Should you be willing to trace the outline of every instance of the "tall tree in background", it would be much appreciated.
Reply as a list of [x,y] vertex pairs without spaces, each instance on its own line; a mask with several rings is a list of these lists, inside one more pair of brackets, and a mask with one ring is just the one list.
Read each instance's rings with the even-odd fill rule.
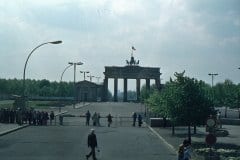
[[227,107],[233,108],[237,108],[239,107],[238,105],[240,90],[239,85],[240,84],[236,85],[230,80],[226,79],[223,83],[218,83],[213,87],[214,95],[214,105],[220,107],[225,107],[225,119],[227,116]]

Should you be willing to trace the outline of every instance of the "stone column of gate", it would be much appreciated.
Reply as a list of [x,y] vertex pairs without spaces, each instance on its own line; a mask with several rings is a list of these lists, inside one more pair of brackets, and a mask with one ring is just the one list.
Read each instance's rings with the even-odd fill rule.
[[137,102],[141,101],[140,100],[140,79],[136,79],[136,84],[137,98]]
[[150,91],[150,79],[146,79],[146,90],[149,91]]
[[124,92],[123,101],[126,102],[127,102],[127,78],[124,78]]
[[114,102],[117,102],[118,100],[118,94],[117,96],[118,90],[118,78],[114,78]]
[[160,78],[156,78],[158,79],[155,79],[155,83],[158,90],[160,91],[161,87],[161,85]]
[[102,97],[104,97],[103,101],[108,101],[108,79],[109,78],[105,77],[104,82],[104,96]]

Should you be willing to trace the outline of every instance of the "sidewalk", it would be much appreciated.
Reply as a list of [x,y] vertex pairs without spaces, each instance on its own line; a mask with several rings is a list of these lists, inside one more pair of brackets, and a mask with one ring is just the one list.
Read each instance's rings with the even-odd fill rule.
[[78,109],[82,108],[91,104],[91,103],[86,102],[84,104],[83,102],[75,104],[75,108],[73,105],[68,105],[62,108],[64,109],[64,108],[68,110],[70,109],[70,110],[74,109]]
[[30,125],[27,124],[24,124],[20,126],[21,125],[15,124],[8,124],[0,123],[0,136],[3,136],[4,135],[12,132],[26,127]]

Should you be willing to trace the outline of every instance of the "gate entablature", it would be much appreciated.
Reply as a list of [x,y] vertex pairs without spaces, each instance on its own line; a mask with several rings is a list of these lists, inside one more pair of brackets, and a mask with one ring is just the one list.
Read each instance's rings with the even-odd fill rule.
[[105,66],[105,73],[104,71],[105,78],[119,78],[136,79],[156,79],[160,78],[161,73],[160,72],[160,68],[143,67],[137,66],[126,66],[122,67],[114,66]]

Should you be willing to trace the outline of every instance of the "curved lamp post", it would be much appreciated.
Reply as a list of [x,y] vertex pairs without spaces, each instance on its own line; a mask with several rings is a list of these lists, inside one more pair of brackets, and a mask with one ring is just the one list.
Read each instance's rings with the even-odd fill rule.
[[[59,41],[46,42],[39,45],[33,49],[30,53],[27,58],[24,66],[23,79],[23,94],[22,92],[23,96],[22,94],[23,98],[24,98],[25,98],[25,74],[26,69],[28,61],[33,52],[40,47],[47,44],[59,44],[63,42],[59,40]],[[24,100],[25,103],[25,100],[25,99]],[[24,104],[26,103],[23,104],[26,105]]]
[[83,65],[83,63],[81,62],[70,62],[67,64],[75,66],[74,67],[74,84],[73,88],[74,94],[74,99],[73,108],[75,108],[76,98],[75,90],[76,76],[76,65]]
[[61,75],[60,82],[62,82],[62,79],[63,75],[67,69],[73,65],[74,64],[69,64],[64,70]]
[[[60,80],[60,84],[59,85],[61,86],[62,79],[64,74],[66,70],[72,66],[72,64],[70,64],[66,67],[65,68],[62,73],[61,76]],[[59,112],[61,112],[61,107],[59,103]]]

